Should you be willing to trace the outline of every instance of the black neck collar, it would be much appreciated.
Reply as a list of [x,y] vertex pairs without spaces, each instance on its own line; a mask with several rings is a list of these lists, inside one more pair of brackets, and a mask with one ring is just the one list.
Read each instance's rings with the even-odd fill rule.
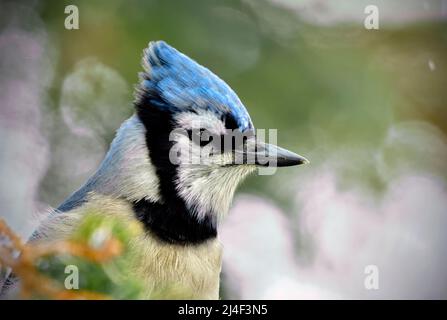
[[185,211],[181,206],[170,206],[145,200],[144,199],[133,203],[133,209],[138,219],[143,223],[147,230],[156,235],[159,239],[168,243],[185,245],[192,244],[199,244],[209,239],[215,238],[217,234],[215,223],[208,217],[200,221],[189,212]]

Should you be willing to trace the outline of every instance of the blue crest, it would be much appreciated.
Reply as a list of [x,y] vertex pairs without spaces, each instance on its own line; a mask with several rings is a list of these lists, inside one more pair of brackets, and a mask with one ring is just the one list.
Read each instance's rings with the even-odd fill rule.
[[167,44],[163,41],[156,42],[150,42],[148,48],[144,50],[143,65],[146,71],[140,74],[141,81],[139,89],[139,102],[144,103],[142,99],[148,99],[151,105],[161,108],[167,108],[174,112],[188,111],[201,109],[210,110],[223,119],[231,115],[241,132],[254,127],[246,109],[234,91],[221,79],[209,70]]

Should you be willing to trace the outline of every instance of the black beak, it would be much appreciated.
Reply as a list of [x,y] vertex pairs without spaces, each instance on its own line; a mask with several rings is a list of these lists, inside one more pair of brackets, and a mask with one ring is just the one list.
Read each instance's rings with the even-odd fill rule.
[[239,163],[250,164],[254,164],[258,166],[269,167],[285,167],[311,163],[306,158],[295,153],[275,145],[249,139],[245,147],[247,150],[239,151],[235,151],[236,161],[242,161]]
[[308,164],[309,162],[306,158],[295,153],[275,145],[266,143],[259,143],[258,141],[257,146],[256,159],[255,163],[260,166],[285,167],[289,166],[293,166],[303,164]]

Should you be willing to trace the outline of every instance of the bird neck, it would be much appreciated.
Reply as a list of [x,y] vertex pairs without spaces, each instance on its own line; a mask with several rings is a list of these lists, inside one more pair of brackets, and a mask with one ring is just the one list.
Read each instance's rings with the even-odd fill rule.
[[172,244],[187,245],[191,245],[200,244],[210,239],[216,238],[217,234],[216,225],[209,216],[199,220],[188,211],[181,202],[165,204],[158,202],[153,202],[143,199],[133,203],[133,209],[138,219],[144,224],[145,228],[156,236],[162,241]]
[[[148,144],[155,144],[148,137],[147,130],[138,117],[134,115],[121,126],[105,158],[99,168],[87,182],[58,208],[59,211],[69,211],[89,201],[89,195],[101,196],[102,195],[119,199],[124,199],[131,203],[136,217],[143,223],[145,227],[161,240],[168,243],[183,244],[197,244],[217,236],[217,219],[215,213],[209,212],[203,217],[198,217],[193,208],[187,206],[184,200],[179,196],[173,183],[176,173],[175,168],[166,163],[163,156],[151,156],[148,151]],[[153,146],[153,154],[165,152]]]

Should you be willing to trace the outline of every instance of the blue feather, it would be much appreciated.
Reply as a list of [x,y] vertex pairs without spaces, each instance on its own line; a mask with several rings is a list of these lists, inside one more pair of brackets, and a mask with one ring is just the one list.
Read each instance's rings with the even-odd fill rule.
[[143,63],[145,67],[145,72],[141,74],[142,79],[139,90],[140,98],[147,98],[155,107],[166,108],[173,112],[180,112],[201,109],[214,111],[218,116],[223,118],[229,115],[233,117],[241,131],[254,128],[252,122],[246,109],[234,91],[221,79],[209,70],[167,44],[163,41],[151,42],[144,52]]

